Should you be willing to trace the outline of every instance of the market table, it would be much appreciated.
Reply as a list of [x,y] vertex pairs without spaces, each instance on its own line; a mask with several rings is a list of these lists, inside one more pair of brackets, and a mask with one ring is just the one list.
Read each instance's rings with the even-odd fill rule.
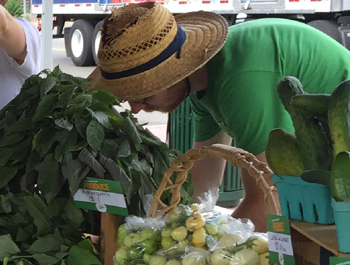
[[[328,256],[350,257],[350,254],[344,254],[339,252],[339,249],[335,225],[323,225],[305,222],[295,221],[297,220],[291,220],[291,233],[294,255],[296,260],[296,264],[301,265],[307,264],[310,265],[314,265],[324,264],[320,257],[321,257],[322,248],[330,252]],[[328,257],[326,262],[328,262],[329,257]]]

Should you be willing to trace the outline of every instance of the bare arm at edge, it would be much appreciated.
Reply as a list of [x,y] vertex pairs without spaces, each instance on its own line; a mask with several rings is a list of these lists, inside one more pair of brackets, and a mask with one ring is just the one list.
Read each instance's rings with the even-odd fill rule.
[[2,6],[0,6],[0,46],[8,55],[16,60],[18,64],[22,64],[24,61],[27,54],[26,49],[26,39],[24,31],[20,23],[10,15],[6,9]]

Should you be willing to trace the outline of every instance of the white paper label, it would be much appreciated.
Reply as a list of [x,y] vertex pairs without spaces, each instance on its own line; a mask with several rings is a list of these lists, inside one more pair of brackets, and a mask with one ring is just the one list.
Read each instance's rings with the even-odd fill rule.
[[293,256],[293,251],[291,237],[290,235],[281,234],[272,232],[268,232],[269,250],[270,251],[274,252],[288,255]]
[[126,205],[125,200],[123,194],[112,193],[110,192],[98,191],[86,189],[79,189],[74,196],[74,200],[77,201],[96,203],[104,205],[117,206],[117,207],[126,208]]

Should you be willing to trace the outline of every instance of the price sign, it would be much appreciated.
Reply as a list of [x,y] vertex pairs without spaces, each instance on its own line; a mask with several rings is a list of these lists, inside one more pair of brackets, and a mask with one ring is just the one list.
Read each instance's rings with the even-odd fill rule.
[[110,213],[123,216],[127,216],[128,214],[127,208],[123,193],[119,182],[101,179],[90,178],[86,178],[86,179],[78,190],[74,196],[74,200],[76,207],[86,209]]
[[350,265],[350,257],[330,257],[330,263],[328,264],[333,265]]
[[294,255],[293,254],[292,241],[290,233],[290,227],[288,218],[284,216],[274,215],[268,215],[268,233],[269,245],[270,259],[270,263],[274,264],[287,265],[295,265]]

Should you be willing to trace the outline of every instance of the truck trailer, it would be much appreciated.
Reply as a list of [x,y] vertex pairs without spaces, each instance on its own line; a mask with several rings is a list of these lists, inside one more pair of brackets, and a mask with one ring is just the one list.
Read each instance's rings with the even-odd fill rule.
[[[350,50],[350,0],[155,0],[169,9],[173,14],[177,14],[201,10],[214,12],[223,15],[230,25],[254,19],[270,17],[283,18],[297,20],[308,24],[322,31],[330,36]],[[81,66],[94,65],[98,64],[97,52],[101,37],[100,30],[104,18],[110,13],[112,8],[116,8],[135,3],[146,2],[144,0],[54,0],[53,7],[53,13],[57,30],[55,37],[64,37],[66,52],[76,66]],[[31,13],[40,17],[42,13],[42,0],[31,0]],[[65,26],[67,22],[72,22],[70,27]]]

